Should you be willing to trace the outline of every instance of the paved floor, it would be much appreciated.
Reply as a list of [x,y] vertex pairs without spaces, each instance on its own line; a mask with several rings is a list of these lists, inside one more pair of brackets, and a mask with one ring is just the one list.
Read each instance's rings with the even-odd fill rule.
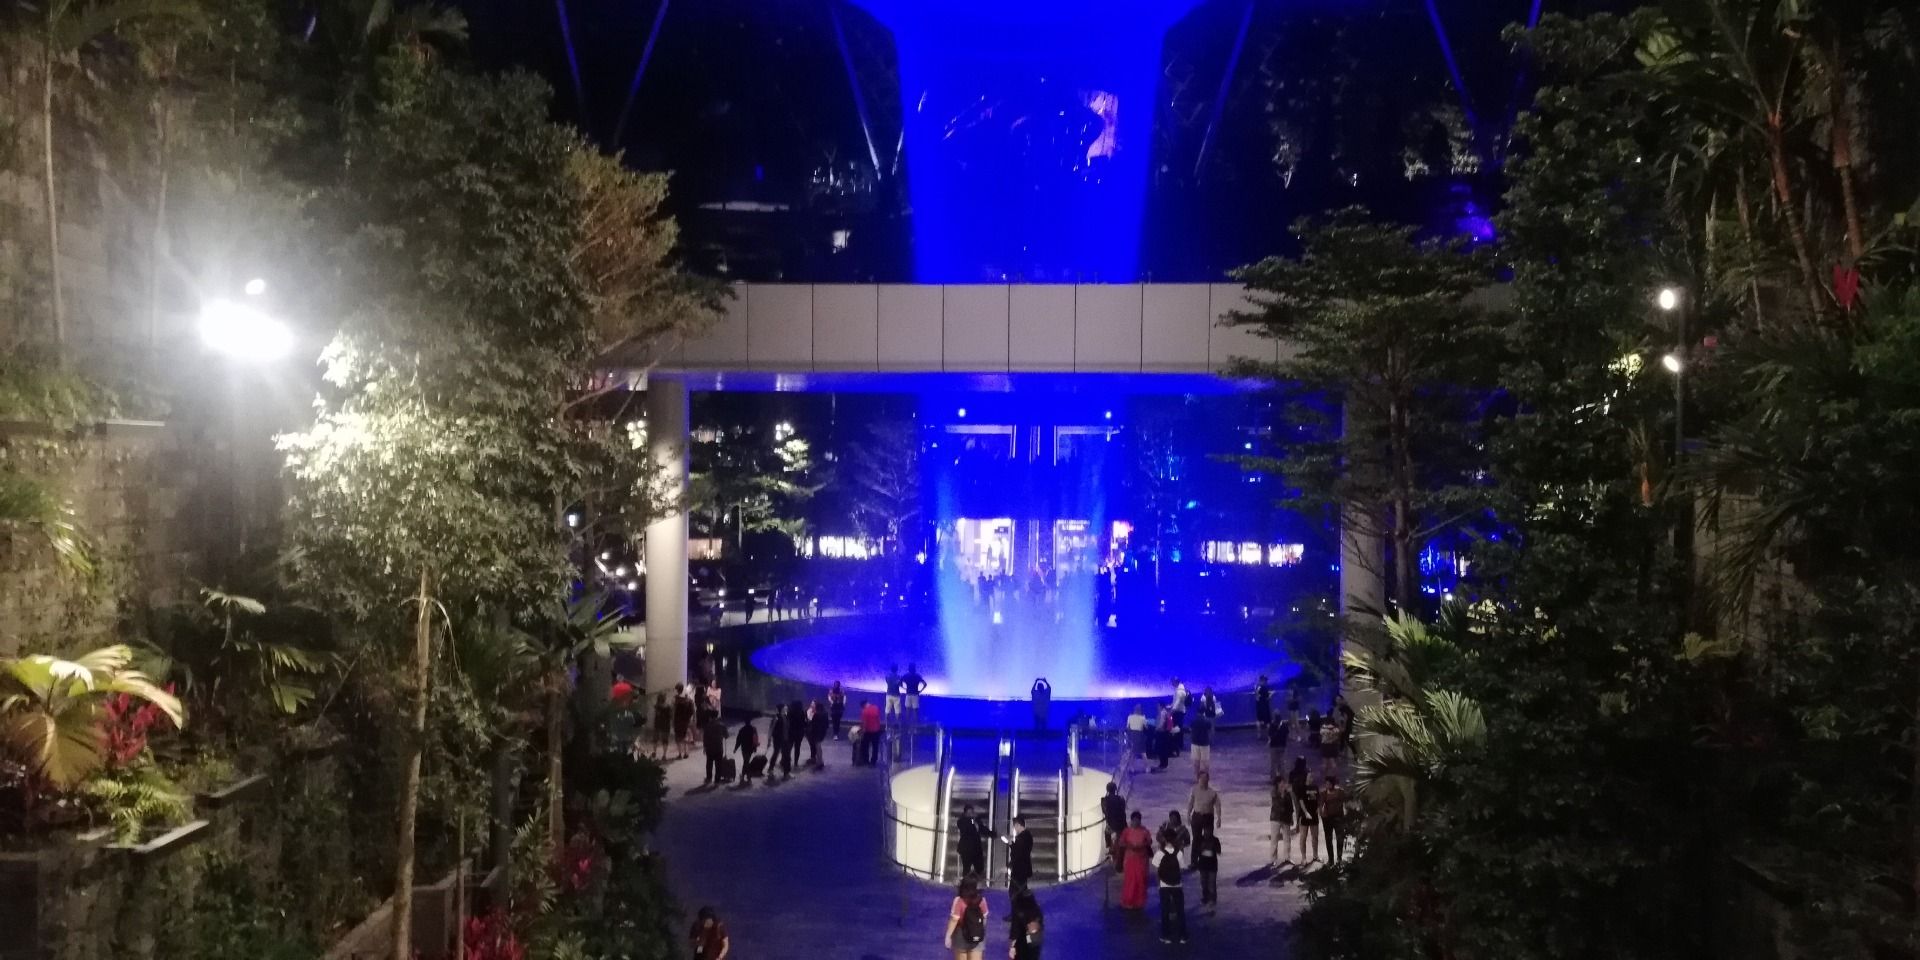
[[[878,770],[850,767],[848,745],[829,742],[827,770],[801,773],[775,786],[701,788],[702,765],[697,758],[668,764],[669,803],[655,847],[666,857],[674,891],[686,913],[708,904],[720,913],[733,937],[732,960],[916,960],[948,957],[941,944],[951,889],[908,877],[885,861],[879,822],[882,784]],[[1298,884],[1271,885],[1266,870],[1266,756],[1251,731],[1223,733],[1214,751],[1213,778],[1223,795],[1221,902],[1215,911],[1197,910],[1198,879],[1188,877],[1190,944],[1170,946],[1158,942],[1156,898],[1143,915],[1104,905],[1105,898],[1117,903],[1118,888],[1106,871],[1076,883],[1036,890],[1048,920],[1047,960],[1181,956],[1217,958],[1281,958],[1285,926],[1303,903]],[[1164,774],[1137,775],[1130,800],[1151,827],[1184,804],[1192,770],[1183,756]],[[987,958],[1005,956],[1004,925],[993,923]],[[1008,905],[1003,889],[989,893],[990,913],[1004,919]]]

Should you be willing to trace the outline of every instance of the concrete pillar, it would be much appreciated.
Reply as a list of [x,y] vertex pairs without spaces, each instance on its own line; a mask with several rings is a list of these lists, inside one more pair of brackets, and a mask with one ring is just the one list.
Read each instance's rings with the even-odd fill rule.
[[646,403],[649,454],[662,471],[662,481],[676,508],[647,526],[645,538],[646,588],[646,685],[648,693],[668,691],[688,678],[688,521],[684,506],[688,483],[689,399],[684,381],[656,376],[648,378]]
[[[1342,511],[1340,535],[1339,610],[1343,639],[1346,631],[1362,625],[1369,625],[1385,611],[1387,574],[1385,544],[1376,507],[1349,507]],[[1370,704],[1374,698],[1356,696],[1356,692],[1347,686],[1343,669],[1336,665],[1339,676],[1338,686],[1356,708]],[[1343,409],[1342,429],[1346,431],[1352,428],[1350,413]]]

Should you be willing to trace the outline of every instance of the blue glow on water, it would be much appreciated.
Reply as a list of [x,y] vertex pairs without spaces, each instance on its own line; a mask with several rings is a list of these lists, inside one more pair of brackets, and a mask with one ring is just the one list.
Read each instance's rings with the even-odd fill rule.
[[1136,280],[1163,36],[1198,0],[856,0],[891,29],[897,50],[917,278],[920,282],[1037,281],[1130,282]]

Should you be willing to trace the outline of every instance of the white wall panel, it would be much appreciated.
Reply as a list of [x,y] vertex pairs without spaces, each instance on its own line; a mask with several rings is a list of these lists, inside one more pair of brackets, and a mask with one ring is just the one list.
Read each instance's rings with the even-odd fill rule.
[[1070,369],[1074,362],[1074,307],[1075,291],[1073,285],[1040,285],[1018,284],[1009,287],[1009,328],[1010,346],[1009,367],[1014,370],[1055,370]]
[[1277,359],[1276,342],[1258,337],[1247,328],[1219,326],[1218,320],[1234,310],[1250,308],[1251,304],[1243,287],[1236,284],[1213,284],[1211,288],[1211,311],[1215,319],[1211,330],[1208,369],[1215,371],[1223,370],[1234,358],[1249,358],[1271,363]]
[[715,366],[741,363],[747,357],[747,306],[748,284],[732,284],[731,291],[733,295],[726,303],[722,316],[702,335],[688,342],[682,352],[683,362],[691,366]]
[[938,286],[905,284],[885,284],[877,287],[878,358],[881,369],[940,370],[942,358],[942,288]]
[[1140,285],[1083,284],[1076,287],[1075,308],[1075,369],[1082,371],[1138,370],[1141,364],[1142,328],[1142,289]]
[[872,370],[878,367],[878,290],[874,285],[824,284],[813,287],[813,367],[819,370]]
[[949,285],[944,288],[944,369],[952,371],[1005,371],[1008,364],[1009,288],[1005,285]]
[[812,286],[803,284],[751,284],[748,290],[748,359],[750,364],[761,368],[811,367],[813,361]]
[[1144,286],[1143,303],[1142,367],[1147,370],[1192,370],[1206,367],[1208,358],[1209,325],[1214,320],[1209,308],[1210,290],[1207,284],[1149,284]]

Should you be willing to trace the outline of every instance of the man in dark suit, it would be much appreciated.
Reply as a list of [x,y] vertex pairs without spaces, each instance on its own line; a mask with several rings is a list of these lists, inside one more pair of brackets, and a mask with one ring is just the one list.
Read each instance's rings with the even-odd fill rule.
[[1106,838],[1102,849],[1111,849],[1115,839],[1127,825],[1127,808],[1125,799],[1119,795],[1117,785],[1111,782],[1106,786],[1106,793],[1101,800],[1101,807],[1106,830]]
[[727,727],[717,714],[713,714],[706,722],[702,731],[702,738],[706,764],[704,784],[713,784],[719,782],[722,762],[726,755],[728,736]]
[[1027,889],[1033,873],[1032,859],[1033,837],[1026,827],[1023,817],[1015,816],[1012,821],[1013,836],[1005,840],[1010,846],[1008,859],[1009,891],[1016,896]]
[[986,833],[972,806],[968,804],[963,806],[958,825],[958,853],[960,860],[962,877],[969,876],[985,879],[985,851]]

